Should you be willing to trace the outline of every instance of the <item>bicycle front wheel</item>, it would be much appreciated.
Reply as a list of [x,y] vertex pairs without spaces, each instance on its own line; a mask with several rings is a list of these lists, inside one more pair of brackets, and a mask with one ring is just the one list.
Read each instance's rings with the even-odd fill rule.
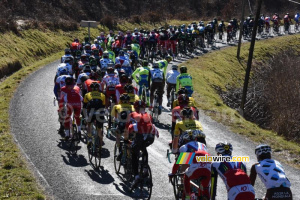
[[78,139],[77,127],[74,123],[72,126],[72,137],[70,141],[69,152],[69,153],[74,155],[75,154],[77,153],[78,147],[78,143],[77,139]]
[[120,172],[121,164],[121,160],[119,161],[118,162],[117,158],[120,153],[118,145],[117,147],[117,142],[114,147],[114,166],[116,174],[119,174]]
[[[147,199],[149,200],[151,197],[153,184],[152,179],[152,175],[151,170],[149,166],[145,167],[147,170],[147,174],[145,174],[143,173],[143,169],[139,169],[140,173],[140,176],[142,179],[137,188],[135,191],[136,195],[137,193],[138,198]],[[139,168],[141,166],[140,164]]]

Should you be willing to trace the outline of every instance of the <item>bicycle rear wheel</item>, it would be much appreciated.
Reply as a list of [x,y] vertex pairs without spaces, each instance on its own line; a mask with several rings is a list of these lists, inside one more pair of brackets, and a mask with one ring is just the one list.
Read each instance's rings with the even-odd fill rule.
[[101,165],[101,156],[102,158],[101,154],[102,148],[99,136],[98,135],[95,137],[94,152],[94,164],[96,169],[99,169]]
[[120,153],[119,148],[118,146],[117,148],[117,144],[115,144],[114,149],[114,166],[116,174],[119,174],[120,172],[121,165],[121,161],[118,161],[117,158]]
[[176,200],[178,200],[182,199],[183,191],[183,187],[182,178],[179,176],[177,175],[173,177],[171,182],[173,186],[174,195]]
[[78,139],[77,127],[74,123],[72,126],[72,137],[70,141],[69,149],[69,153],[72,154],[76,154],[78,149],[78,143],[77,139]]
[[135,193],[137,198],[146,199],[150,200],[149,199],[151,198],[152,190],[153,185],[152,178],[151,168],[149,166],[145,167],[147,170],[147,175],[143,174],[143,169],[141,169],[142,165],[140,162],[139,168],[141,180],[138,185],[136,189],[135,188]]

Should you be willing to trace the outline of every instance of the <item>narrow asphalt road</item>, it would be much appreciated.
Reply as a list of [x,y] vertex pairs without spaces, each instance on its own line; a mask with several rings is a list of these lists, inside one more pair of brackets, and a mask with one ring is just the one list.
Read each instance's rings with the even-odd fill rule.
[[[80,143],[80,149],[76,156],[69,155],[65,145],[60,140],[60,135],[56,134],[59,127],[57,112],[57,106],[53,106],[53,80],[59,60],[46,66],[29,76],[20,86],[16,92],[10,106],[10,117],[12,133],[29,162],[34,166],[33,170],[44,187],[49,197],[55,199],[130,199],[134,198],[127,192],[127,187],[115,173],[113,163],[113,155],[114,141],[104,137],[105,145],[101,165],[103,166],[99,172],[95,171],[89,163],[86,146],[84,143]],[[166,98],[164,98],[164,111],[159,118],[160,121],[158,125],[160,136],[149,149],[149,163],[152,170],[153,182],[154,185],[152,195],[152,199],[174,199],[173,190],[171,185],[168,181],[167,174],[171,171],[172,165],[166,158],[166,151],[168,148],[168,143],[171,139],[168,129],[171,123],[171,118],[170,109],[166,107]],[[254,152],[255,144],[244,138],[229,131],[228,128],[216,122],[201,112],[200,119],[207,137],[207,142],[210,153],[214,154],[214,146],[221,141],[228,141],[232,143],[234,150],[233,155],[250,156],[250,161],[247,165],[248,171],[256,159]],[[294,195],[294,199],[300,199],[300,191],[296,189],[300,182],[300,171],[284,165],[287,174],[292,184],[292,191]],[[226,199],[226,193],[225,186],[219,178],[217,199],[222,200]],[[257,197],[263,197],[265,190],[259,179],[256,186],[255,186]]]

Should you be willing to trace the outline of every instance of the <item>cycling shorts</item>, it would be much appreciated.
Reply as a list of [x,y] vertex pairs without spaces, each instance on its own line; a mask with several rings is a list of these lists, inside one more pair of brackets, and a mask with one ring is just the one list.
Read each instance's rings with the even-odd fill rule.
[[266,198],[273,200],[290,200],[294,199],[292,197],[292,193],[290,189],[291,188],[285,187],[278,187],[276,188],[272,188],[268,189],[266,194]]

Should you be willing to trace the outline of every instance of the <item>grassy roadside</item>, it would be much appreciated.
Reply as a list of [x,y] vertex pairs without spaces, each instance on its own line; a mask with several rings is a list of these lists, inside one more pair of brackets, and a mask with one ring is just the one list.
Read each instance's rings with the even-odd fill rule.
[[[26,159],[23,157],[10,132],[9,119],[9,105],[14,93],[18,86],[28,75],[37,70],[42,66],[55,60],[59,59],[62,54],[62,50],[76,37],[82,40],[87,34],[87,28],[80,28],[78,31],[68,32],[59,31],[55,32],[47,31],[29,30],[21,31],[19,37],[11,32],[0,34],[0,65],[0,72],[10,64],[12,66],[16,63],[23,65],[21,69],[7,78],[0,82],[0,145],[0,199],[46,199],[45,195],[41,186],[38,185],[33,174],[26,163]],[[163,23],[152,25],[144,23],[138,24],[132,24],[123,22],[117,25],[116,30],[132,30],[136,27],[138,28],[149,29],[166,25],[167,23]],[[108,32],[108,28],[101,26],[95,29],[91,28],[91,37],[93,38],[98,35],[100,31]],[[185,21],[181,21],[173,20],[168,22],[170,24],[177,25],[189,22]]]
[[[195,92],[195,98],[200,108],[204,110],[206,114],[210,116],[215,120],[229,127],[234,132],[245,136],[258,143],[264,142],[270,144],[281,161],[288,163],[300,169],[300,145],[293,142],[285,140],[284,138],[271,131],[261,129],[256,125],[244,119],[237,111],[230,108],[224,104],[221,98],[218,94],[218,90],[227,91],[228,86],[236,88],[241,88],[243,84],[248,53],[250,45],[250,43],[242,44],[241,57],[240,63],[236,58],[237,47],[231,47],[223,49],[219,51],[212,52],[200,57],[190,60],[183,64],[188,67],[188,72],[198,79],[193,79]],[[253,67],[259,66],[266,62],[273,56],[280,56],[277,53],[288,48],[292,45],[295,51],[295,54],[299,55],[300,39],[300,35],[293,35],[256,42],[254,54]]]

